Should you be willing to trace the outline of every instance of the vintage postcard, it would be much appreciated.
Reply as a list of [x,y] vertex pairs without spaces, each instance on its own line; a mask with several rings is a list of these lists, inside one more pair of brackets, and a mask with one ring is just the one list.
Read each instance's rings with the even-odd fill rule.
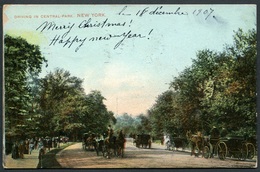
[[256,8],[255,4],[196,4],[152,4],[85,5],[7,5],[3,5],[3,78],[4,82],[3,149],[3,168],[9,169],[64,168],[89,168],[93,169],[120,168],[245,168],[257,168],[257,127],[256,104],[257,19]]

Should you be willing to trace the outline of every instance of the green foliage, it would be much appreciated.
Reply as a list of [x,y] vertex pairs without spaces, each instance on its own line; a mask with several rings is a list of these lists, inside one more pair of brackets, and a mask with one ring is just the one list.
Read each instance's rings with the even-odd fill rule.
[[122,130],[124,134],[131,137],[131,135],[136,134],[146,133],[147,134],[151,134],[151,128],[149,118],[143,114],[141,114],[135,117],[133,117],[130,115],[126,113],[124,113],[124,114],[117,117],[116,120],[117,121],[115,125],[115,130],[118,131]]
[[[257,51],[256,46],[256,30],[251,30],[245,33],[240,29],[234,35],[234,44],[225,46],[224,52],[214,52],[206,49],[198,52],[191,66],[187,68],[177,77],[176,76],[169,86],[175,91],[167,91],[158,97],[156,103],[150,110],[148,114],[152,123],[153,132],[159,134],[164,132],[173,134],[180,130],[182,136],[188,130],[197,131],[201,131],[205,134],[209,134],[211,127],[215,126],[227,128],[230,134],[254,136],[256,133],[256,55]],[[167,98],[168,93],[171,98]]]
[[141,124],[139,123],[141,122],[135,119],[135,118],[130,115],[126,113],[125,113],[122,115],[117,117],[116,120],[117,121],[115,125],[115,131],[119,131],[122,130],[124,134],[129,135],[131,134],[129,133],[136,133],[137,128],[137,125]]
[[62,69],[56,69],[53,73],[49,73],[46,77],[41,80],[40,99],[39,98],[40,110],[40,122],[45,124],[40,126],[43,135],[54,135],[65,134],[76,140],[84,133],[89,131],[100,134],[105,131],[109,122],[114,121],[113,113],[107,111],[106,107],[102,101],[106,99],[101,95],[101,92],[95,90],[90,93],[86,95],[82,87],[82,80],[74,76],[70,76],[69,72]]
[[6,34],[4,40],[5,72],[5,123],[7,136],[19,136],[23,137],[42,136],[56,136],[65,134],[77,141],[82,133],[89,131],[100,133],[106,131],[106,128],[109,123],[114,124],[116,120],[113,113],[107,110],[103,102],[104,98],[99,91],[93,91],[87,95],[85,93],[82,87],[83,80],[73,76],[71,76],[70,72],[62,69],[57,69],[53,72],[51,72],[41,79],[38,78],[38,75],[41,70],[42,64],[47,61],[41,54],[38,46],[29,44],[27,41],[21,38],[14,38]]
[[12,37],[8,35],[5,35],[4,40],[4,62],[5,96],[5,112],[6,134],[15,134],[22,135],[28,130],[32,129],[31,126],[33,123],[31,119],[34,111],[33,107],[33,103],[31,103],[34,99],[34,93],[30,83],[30,79],[34,78],[35,79],[40,72],[42,64],[47,61],[42,55],[38,46],[30,44],[24,39],[20,37],[16,38]]

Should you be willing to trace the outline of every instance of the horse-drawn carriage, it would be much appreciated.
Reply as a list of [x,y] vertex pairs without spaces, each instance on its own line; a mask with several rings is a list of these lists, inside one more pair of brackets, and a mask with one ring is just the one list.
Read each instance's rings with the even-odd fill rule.
[[191,135],[190,132],[187,132],[187,137],[190,142],[191,146],[191,155],[199,156],[200,154],[205,158],[213,158],[214,156],[218,156],[220,160],[225,160],[227,156],[228,157],[234,157],[240,159],[238,160],[252,159],[254,158],[256,151],[254,144],[239,136],[228,137],[224,137],[212,138],[208,136],[196,135]]
[[82,137],[82,146],[83,150],[88,151],[96,151],[98,157],[100,151],[101,152],[104,154],[103,145],[104,147],[104,141],[105,140],[101,139],[94,134],[92,133],[84,133]]
[[96,144],[95,135],[91,133],[84,133],[82,137],[82,146],[83,150],[95,150]]
[[135,141],[134,141],[136,145],[136,147],[141,148],[139,147],[146,148],[148,147],[150,150],[152,142],[151,137],[149,134],[139,134],[137,135],[136,136]]
[[115,156],[119,156],[123,157],[124,153],[124,149],[125,139],[123,135],[115,136],[108,137],[104,139],[102,137],[102,139],[98,137],[94,134],[86,133],[84,133],[82,137],[82,146],[83,150],[88,151],[96,151],[98,157],[100,152],[101,152],[104,157],[110,158],[114,153]]
[[178,137],[174,137],[170,139],[166,142],[167,150],[176,150],[174,149],[178,150],[180,147],[183,151],[187,146],[187,140],[186,138]]
[[238,160],[253,159],[254,157],[256,152],[254,144],[239,136],[233,136],[233,137],[213,138],[207,138],[204,147],[204,157],[207,158],[212,157],[215,155],[219,157],[219,159],[224,160],[228,157],[234,157],[240,159]]
[[103,154],[103,156],[107,158],[109,158],[114,155],[115,156],[122,157],[124,156],[124,152],[125,142],[126,141],[124,137],[117,136],[117,137],[115,136],[110,137],[112,138],[106,138],[104,141],[103,150],[102,148]]

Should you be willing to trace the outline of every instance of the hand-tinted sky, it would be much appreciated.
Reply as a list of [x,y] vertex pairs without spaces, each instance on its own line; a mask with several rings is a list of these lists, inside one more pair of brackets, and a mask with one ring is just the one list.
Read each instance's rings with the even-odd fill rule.
[[[240,28],[246,31],[256,27],[256,6],[252,5],[141,5],[81,5],[47,6],[4,6],[4,32],[14,36],[20,36],[26,39],[31,43],[39,45],[43,54],[48,60],[48,68],[43,67],[41,78],[56,68],[62,68],[69,71],[74,76],[84,79],[84,87],[86,94],[93,90],[99,90],[106,99],[105,103],[108,109],[119,114],[126,112],[133,115],[144,113],[154,104],[157,96],[169,88],[169,84],[185,67],[189,67],[198,50],[208,49],[219,51],[223,49],[224,44],[232,44],[232,34]],[[63,35],[63,42],[71,37],[70,41],[76,38],[72,45],[59,42]],[[44,24],[51,24],[65,28],[48,28],[50,25],[44,29]],[[59,36],[59,40],[55,40]]]

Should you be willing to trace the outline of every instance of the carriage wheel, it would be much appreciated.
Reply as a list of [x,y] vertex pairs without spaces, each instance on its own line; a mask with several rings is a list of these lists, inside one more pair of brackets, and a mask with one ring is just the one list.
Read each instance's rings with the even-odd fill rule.
[[225,160],[227,153],[227,147],[226,143],[222,142],[219,142],[217,146],[217,151],[219,159],[224,160]]
[[195,157],[199,157],[200,153],[200,150],[198,146],[195,146],[194,151]]
[[208,159],[210,156],[210,150],[208,146],[204,146],[203,155],[204,158]]
[[255,155],[256,150],[255,152],[255,147],[252,143],[248,143],[246,144],[247,148],[247,158],[249,159],[253,159]]
[[248,153],[247,149],[247,145],[244,143],[243,142],[240,152],[240,154],[238,158],[240,160],[245,160],[247,156],[247,151]]
[[209,142],[209,147],[210,151],[209,149],[210,153],[210,158],[213,158],[214,156],[214,146],[210,143]]

